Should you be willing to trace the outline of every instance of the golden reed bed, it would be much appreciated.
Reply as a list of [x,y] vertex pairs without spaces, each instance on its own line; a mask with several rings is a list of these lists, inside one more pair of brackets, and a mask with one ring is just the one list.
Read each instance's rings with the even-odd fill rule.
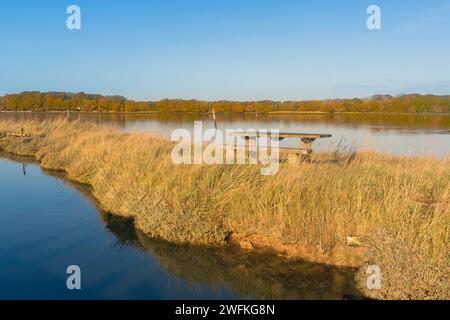
[[[450,299],[449,271],[450,267],[450,158],[438,160],[429,156],[417,157],[395,157],[370,152],[351,154],[332,152],[316,155],[313,162],[295,165],[283,162],[276,176],[260,176],[258,166],[240,165],[173,165],[170,155],[174,144],[164,139],[136,133],[125,133],[113,128],[65,121],[45,122],[30,121],[24,122],[0,121],[0,149],[6,152],[35,157],[44,169],[64,170],[70,179],[90,185],[92,192],[104,210],[116,215],[134,219],[136,227],[148,236],[182,244],[209,246],[221,246],[234,243],[250,250],[255,247],[265,247],[277,250],[281,255],[323,263],[360,268],[356,281],[368,297],[388,299],[431,298]],[[367,290],[366,285],[366,269],[367,265],[379,265],[382,275],[382,286],[380,290]],[[347,236],[354,236],[361,242],[361,246],[351,247],[346,244]],[[6,137],[6,132],[20,132],[23,127],[26,137]]]

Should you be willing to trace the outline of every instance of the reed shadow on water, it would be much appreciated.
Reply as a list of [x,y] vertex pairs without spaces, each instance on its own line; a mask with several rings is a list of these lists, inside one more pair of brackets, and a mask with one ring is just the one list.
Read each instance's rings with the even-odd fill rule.
[[288,300],[331,299],[335,300],[348,299],[365,299],[365,295],[357,289],[355,278],[358,268],[339,267],[283,257],[280,253],[270,249],[261,249],[245,250],[234,245],[219,247],[176,245],[166,241],[150,238],[135,228],[133,219],[127,219],[110,214],[101,210],[97,202],[91,195],[88,187],[84,185],[64,179],[64,173],[44,170],[46,174],[63,179],[66,184],[76,189],[86,197],[98,210],[100,218],[106,229],[116,237],[118,248],[132,246],[155,257],[160,265],[173,276],[192,285],[197,284],[206,285],[212,288],[226,286],[234,292],[245,299],[277,299]]
[[219,247],[181,246],[163,241],[149,238],[134,227],[133,221],[103,213],[101,217],[107,229],[116,236],[119,244],[125,246],[132,245],[156,257],[159,264],[163,267],[172,275],[191,284],[201,284],[215,287],[226,286],[245,299],[334,299],[364,299],[363,294],[356,289],[355,278],[357,269],[345,267],[340,268],[326,265],[285,258],[272,250],[264,249],[244,250],[235,246]]
[[[150,238],[135,228],[133,220],[114,216],[101,210],[95,198],[91,195],[89,186],[66,180],[64,172],[41,170],[47,175],[61,179],[68,187],[76,189],[91,203],[96,207],[101,221],[107,230],[116,237],[116,248],[133,247],[156,258],[159,264],[172,276],[193,285],[204,285],[214,288],[227,287],[241,297],[247,299],[364,299],[364,295],[357,289],[355,278],[358,268],[339,267],[287,258],[272,249],[261,249],[245,250],[236,246],[216,247],[177,245],[164,241]],[[1,153],[1,157],[25,164],[36,163],[32,158]]]

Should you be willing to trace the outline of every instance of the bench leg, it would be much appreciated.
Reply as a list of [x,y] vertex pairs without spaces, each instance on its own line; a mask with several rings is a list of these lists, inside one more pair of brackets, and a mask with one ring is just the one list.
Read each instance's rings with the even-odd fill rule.
[[312,148],[312,143],[316,140],[314,139],[309,139],[303,138],[305,139],[301,139],[300,148],[300,158],[301,162],[311,162],[311,154],[313,153]]
[[246,136],[245,142],[246,140],[246,156],[248,160],[249,164],[258,164],[257,155],[257,143],[256,139],[248,138]]
[[307,163],[311,162],[311,155],[309,154],[301,154],[300,157],[300,161],[303,162],[307,162]]

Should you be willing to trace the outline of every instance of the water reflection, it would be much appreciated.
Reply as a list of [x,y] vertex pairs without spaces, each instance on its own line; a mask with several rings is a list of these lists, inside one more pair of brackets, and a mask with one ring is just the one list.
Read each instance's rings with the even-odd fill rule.
[[134,222],[103,213],[102,218],[107,229],[116,235],[119,247],[131,244],[156,257],[159,263],[172,275],[192,284],[203,284],[213,287],[227,286],[240,296],[247,299],[333,299],[362,298],[362,294],[357,290],[354,282],[356,269],[350,268],[340,268],[284,258],[274,251],[268,250],[259,250],[247,251],[236,247],[216,248],[184,246],[178,246],[159,240],[147,238],[142,232],[134,230]]
[[[216,115],[219,122],[226,123],[244,121],[242,122],[260,123],[266,126],[271,124],[308,123],[312,123],[331,124],[336,126],[353,127],[355,128],[362,127],[370,128],[374,130],[388,130],[430,132],[436,132],[445,129],[450,129],[450,114],[390,114],[374,113],[370,114],[348,113],[326,114],[281,114],[274,113],[270,114],[255,114],[251,113],[235,114],[217,113]],[[137,113],[130,114],[118,113],[71,113],[70,118],[74,121],[115,124],[123,128],[131,127],[135,124],[143,124],[155,121],[162,123],[167,123],[173,125],[178,124],[189,123],[200,120],[207,121],[212,120],[212,116],[208,114],[188,113],[164,113],[160,114],[144,113],[141,114]],[[67,119],[66,113],[1,112],[0,113],[0,119],[6,119],[18,121],[23,120],[34,120]]]
[[[88,187],[68,181],[64,181],[67,185],[77,189],[98,208],[100,218],[106,229],[114,235],[116,239],[115,250],[124,250],[131,245],[156,258],[158,263],[172,276],[182,280],[192,285],[204,285],[214,289],[225,287],[230,289],[239,297],[246,299],[333,299],[362,298],[363,296],[356,288],[355,280],[356,268],[336,267],[285,258],[271,250],[258,250],[248,251],[233,246],[222,248],[179,246],[163,241],[149,238],[139,231],[135,229],[133,221],[114,216],[99,209],[97,202],[91,197]],[[46,174],[64,178],[64,174],[59,172],[46,171]]]
[[281,257],[276,253],[269,250],[253,251],[246,251],[236,248],[209,248],[176,246],[160,241],[153,240],[138,232],[139,243],[144,249],[157,257],[159,262],[173,275],[191,283],[204,283],[210,286],[225,284],[244,298],[269,299],[342,299],[350,297],[362,297],[355,287],[354,281],[356,270],[351,268],[338,268],[322,265],[290,260]]

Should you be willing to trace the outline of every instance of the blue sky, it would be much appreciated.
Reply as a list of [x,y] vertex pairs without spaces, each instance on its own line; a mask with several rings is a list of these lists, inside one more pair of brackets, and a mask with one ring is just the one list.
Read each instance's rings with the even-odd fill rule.
[[[379,93],[397,94],[414,92],[419,93],[450,94],[450,1],[388,0],[299,1],[295,0],[172,0],[133,1],[115,0],[30,1],[16,0],[0,3],[0,94],[24,91],[24,90],[90,92],[106,94],[119,94],[138,100],[177,98],[256,100],[262,99],[295,100],[318,98],[364,97]],[[372,4],[380,5],[382,12],[382,30],[370,32],[366,26],[366,8]],[[82,30],[68,30],[66,26],[66,8],[73,3],[80,6],[82,14]]]

